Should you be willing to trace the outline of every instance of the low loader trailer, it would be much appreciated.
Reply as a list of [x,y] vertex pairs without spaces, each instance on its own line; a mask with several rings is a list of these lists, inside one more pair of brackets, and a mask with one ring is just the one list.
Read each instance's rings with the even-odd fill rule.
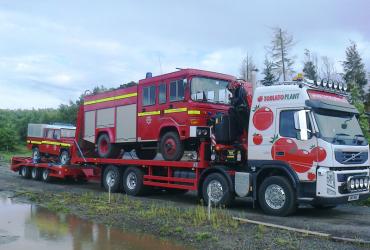
[[[253,89],[250,83],[225,77],[225,82],[229,78],[228,91],[232,94],[227,110],[224,101],[219,112],[203,111],[208,114],[203,117],[201,111],[196,114],[206,119],[201,128],[188,132],[197,138],[192,160],[159,160],[158,156],[154,159],[140,159],[124,156],[124,148],[114,157],[105,158],[99,152],[99,147],[109,149],[113,144],[99,145],[97,140],[86,140],[86,130],[93,131],[100,128],[86,126],[85,122],[91,122],[89,117],[93,97],[89,96],[79,110],[74,143],[70,146],[71,157],[70,162],[65,165],[43,158],[37,162],[31,158],[13,157],[11,169],[26,178],[41,179],[47,182],[52,177],[64,179],[68,177],[78,180],[97,179],[107,191],[116,192],[123,191],[129,195],[143,195],[152,188],[159,188],[179,192],[196,191],[205,204],[211,203],[216,206],[227,206],[237,197],[248,197],[267,214],[285,216],[293,213],[299,204],[309,204],[319,208],[332,208],[340,204],[369,198],[369,145],[362,132],[358,122],[358,112],[354,106],[349,103],[342,83],[322,81],[316,82],[299,77],[293,81],[285,82],[272,86],[264,86]],[[176,100],[177,109],[182,110],[182,105],[202,105],[218,91],[201,92],[203,82],[208,89],[215,89],[212,84],[219,85],[218,81],[200,81],[194,76],[188,79],[181,78],[184,95],[189,97],[192,86],[192,79],[196,79],[197,89],[192,100]],[[117,112],[121,110],[118,97],[110,96],[105,99],[97,99],[104,103],[103,109],[111,106],[115,123],[121,122]],[[160,116],[169,107],[164,107],[153,113],[146,113],[146,119],[152,121],[154,114],[159,120],[168,118]],[[154,105],[159,102],[160,85],[152,89]],[[140,130],[158,130],[154,123],[142,123]],[[105,123],[102,115],[95,124],[103,124],[114,127],[115,133],[122,133],[116,129],[125,128]],[[131,146],[141,151],[145,145],[136,140]],[[164,143],[164,148],[171,148],[171,143]],[[165,98],[171,91],[163,92]],[[183,112],[185,119],[190,114]],[[146,99],[146,94],[138,96]]]

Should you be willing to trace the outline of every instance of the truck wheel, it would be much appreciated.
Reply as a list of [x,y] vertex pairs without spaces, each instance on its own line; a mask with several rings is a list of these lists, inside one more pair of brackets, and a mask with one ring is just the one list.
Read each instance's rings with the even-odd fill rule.
[[110,192],[115,193],[115,192],[119,192],[121,187],[121,179],[122,179],[121,175],[121,171],[116,166],[110,165],[105,168],[103,176],[103,184],[106,191],[109,191],[109,186],[110,188]]
[[106,134],[101,134],[98,139],[97,144],[97,148],[98,154],[100,158],[117,158],[120,150],[114,145],[110,142],[110,139],[108,135]]
[[149,149],[136,149],[135,151],[137,156],[139,159],[148,160],[152,160],[156,157],[157,153],[157,150]]
[[70,162],[70,155],[68,151],[66,150],[62,150],[62,151],[59,157],[59,161],[61,165],[68,165]]
[[222,174],[218,173],[213,173],[206,177],[206,178],[203,183],[202,190],[202,195],[205,205],[208,205],[209,200],[211,203],[211,205],[218,206],[229,206],[234,197],[231,191],[231,189],[227,180]]
[[170,161],[176,161],[181,160],[182,157],[184,152],[184,147],[182,142],[181,141],[177,132],[169,131],[171,132],[167,132],[161,137],[160,144],[159,148],[162,155],[165,160]]
[[50,182],[52,178],[50,175],[50,173],[49,169],[45,168],[44,168],[41,173],[42,173],[41,176],[42,181],[46,182]]
[[35,167],[33,167],[31,171],[31,178],[34,180],[40,180],[41,174],[39,169]]
[[22,166],[19,171],[20,175],[24,178],[28,178],[27,179],[31,177],[31,173],[30,168],[26,166]]
[[279,176],[272,176],[265,179],[262,183],[259,189],[258,196],[259,203],[263,211],[267,214],[278,216],[287,216],[295,211],[296,207],[295,193],[289,181],[285,177]]
[[123,182],[124,191],[129,195],[135,196],[144,195],[146,191],[146,187],[145,187],[143,182],[144,178],[144,174],[142,170],[141,170],[136,167],[128,167],[124,173]]
[[38,147],[34,147],[32,150],[32,155],[33,163],[39,163],[41,158],[41,155]]

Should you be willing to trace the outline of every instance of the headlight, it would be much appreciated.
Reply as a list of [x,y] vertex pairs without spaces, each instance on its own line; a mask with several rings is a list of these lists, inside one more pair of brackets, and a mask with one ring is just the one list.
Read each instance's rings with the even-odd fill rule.
[[350,182],[350,185],[351,189],[354,189],[355,185],[355,182],[353,178]]
[[368,178],[365,178],[364,181],[364,187],[367,188],[369,183]]
[[335,175],[333,171],[328,171],[327,174],[327,185],[334,188],[335,186]]
[[355,188],[358,189],[359,187],[359,183],[360,183],[359,179],[356,179],[355,182]]
[[360,179],[360,184],[359,182],[360,188],[362,188],[364,187],[364,179]]

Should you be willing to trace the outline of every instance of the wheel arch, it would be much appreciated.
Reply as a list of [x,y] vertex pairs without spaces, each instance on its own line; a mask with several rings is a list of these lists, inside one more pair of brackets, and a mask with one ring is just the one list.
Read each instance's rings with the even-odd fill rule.
[[179,131],[177,127],[173,125],[165,125],[161,127],[159,133],[159,137],[158,135],[159,141],[163,135],[168,132],[172,132],[170,131],[175,132],[179,134],[180,137],[180,135]]
[[107,129],[97,129],[96,131],[95,144],[97,144],[99,137],[103,134],[107,134],[110,140],[110,143],[115,143],[115,138],[114,133],[112,129],[113,128],[109,128]]
[[234,192],[234,188],[233,183],[231,176],[227,173],[227,168],[226,166],[218,165],[213,167],[205,169],[201,174],[198,181],[198,196],[201,196],[203,191],[203,183],[207,176],[208,176],[213,173],[219,173],[225,177],[229,184],[230,188],[231,191]]

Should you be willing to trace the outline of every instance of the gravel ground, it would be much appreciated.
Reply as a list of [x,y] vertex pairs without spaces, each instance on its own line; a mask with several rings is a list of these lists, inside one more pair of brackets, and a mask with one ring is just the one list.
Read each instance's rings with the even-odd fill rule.
[[[160,217],[150,222],[130,217],[130,213],[120,216],[115,213],[114,218],[95,216],[86,216],[81,210],[73,208],[71,212],[79,216],[102,223],[116,221],[112,224],[121,227],[130,228],[135,231],[150,233],[157,236],[179,241],[185,246],[201,249],[316,249],[369,249],[370,245],[364,245],[333,241],[323,238],[310,236],[248,224],[240,224],[237,229],[227,231],[204,225],[198,227],[190,226],[184,228],[185,232],[173,232],[171,222],[166,221],[166,225],[170,227],[167,233],[163,231],[163,221]],[[232,215],[255,220],[322,232],[341,237],[357,238],[370,241],[370,207],[351,205],[343,205],[331,210],[319,210],[306,206],[298,209],[296,214],[283,218],[264,215],[258,208],[254,209],[251,202],[246,199],[237,199],[233,205],[227,211]],[[58,181],[51,183],[45,183],[21,178],[18,174],[10,171],[8,164],[0,162],[0,191],[9,191],[14,192],[25,191],[35,193],[61,193],[66,192],[74,194],[82,194],[91,192],[101,195],[105,194],[98,183],[90,183],[80,184]],[[137,197],[131,198],[140,201],[144,204],[158,204],[158,206],[166,206],[177,207],[183,209],[194,208],[199,204],[195,192],[190,192],[184,195],[175,195],[157,192],[145,197]]]

